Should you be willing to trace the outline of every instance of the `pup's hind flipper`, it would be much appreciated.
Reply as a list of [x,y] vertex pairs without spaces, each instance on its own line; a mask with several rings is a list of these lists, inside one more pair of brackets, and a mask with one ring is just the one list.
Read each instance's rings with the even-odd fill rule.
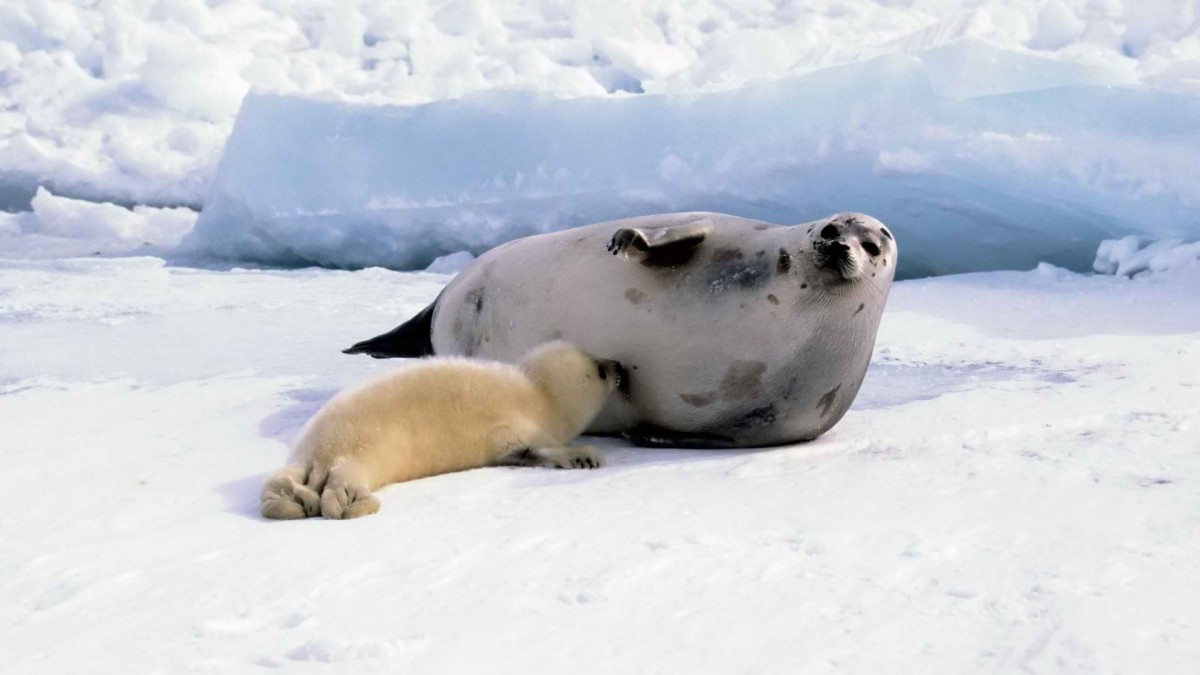
[[292,464],[285,467],[270,477],[264,485],[261,494],[261,514],[267,519],[301,519],[321,514],[320,497],[316,492],[304,484],[306,470],[303,464]]
[[342,461],[331,467],[320,498],[320,512],[326,519],[350,519],[374,514],[380,509],[381,501],[371,493],[369,486],[361,478],[357,465],[352,462]]

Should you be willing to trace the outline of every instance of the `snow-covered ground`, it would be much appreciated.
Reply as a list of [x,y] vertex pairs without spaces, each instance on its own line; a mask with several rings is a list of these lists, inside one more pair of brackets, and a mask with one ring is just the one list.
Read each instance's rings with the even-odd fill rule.
[[296,672],[769,673],[878,672],[1196,673],[1200,654],[1200,273],[1154,271],[1134,277],[1075,275],[1053,267],[897,283],[884,318],[874,363],[854,408],[833,431],[809,445],[739,452],[643,450],[604,440],[611,466],[594,472],[488,468],[385,488],[381,513],[359,521],[265,522],[257,514],[257,490],[304,419],[339,387],[397,363],[342,356],[338,349],[391,326],[432,299],[447,276],[383,271],[212,271],[178,268],[148,257],[0,262],[0,444],[5,462],[0,504],[0,667],[5,673]]
[[[344,672],[788,673],[853,672],[1197,673],[1200,666],[1200,249],[1200,134],[1200,3],[1195,0],[583,0],[226,0],[0,1],[0,458],[0,673]],[[342,356],[341,347],[394,326],[428,303],[471,254],[510,237],[620,214],[711,207],[784,222],[861,209],[890,222],[905,249],[906,275],[1059,264],[1102,273],[1082,276],[1053,266],[905,281],[894,286],[870,372],[852,411],[830,434],[803,446],[736,452],[636,449],[604,439],[610,466],[587,472],[489,468],[385,488],[380,514],[354,522],[266,522],[257,515],[258,489],[304,421],[338,389],[397,363]],[[431,272],[233,269],[211,258],[301,265],[423,267]]]

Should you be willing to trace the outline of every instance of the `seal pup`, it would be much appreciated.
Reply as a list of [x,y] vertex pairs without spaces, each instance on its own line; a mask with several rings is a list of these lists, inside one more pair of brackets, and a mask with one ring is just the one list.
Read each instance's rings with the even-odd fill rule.
[[384,485],[450,472],[497,465],[598,468],[603,459],[596,447],[567,445],[591,423],[621,379],[621,368],[615,361],[595,358],[571,344],[557,340],[536,348],[516,365],[465,358],[429,359],[384,375],[338,394],[323,406],[302,430],[288,465],[267,480],[261,494],[261,515],[273,519],[293,519],[319,515],[335,519],[360,517],[377,512],[381,502],[371,492]]
[[435,353],[473,355],[510,361],[537,342],[560,337],[620,361],[629,373],[624,396],[613,396],[588,432],[620,435],[642,444],[694,447],[749,447],[807,441],[830,429],[848,410],[864,378],[899,255],[894,235],[875,217],[846,212],[799,225],[780,225],[715,213],[676,213],[625,219],[519,239],[490,250],[458,274],[431,305],[398,328],[344,350],[381,358]]

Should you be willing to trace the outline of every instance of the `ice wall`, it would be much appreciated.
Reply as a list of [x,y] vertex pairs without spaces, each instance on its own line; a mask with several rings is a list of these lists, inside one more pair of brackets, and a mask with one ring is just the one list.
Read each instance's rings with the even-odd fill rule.
[[411,107],[367,107],[289,97],[252,95],[244,103],[196,228],[184,244],[188,254],[287,265],[424,267],[436,257],[460,249],[477,253],[514,237],[630,215],[673,210],[716,210],[783,223],[800,222],[837,211],[859,210],[883,218],[901,238],[903,276],[1034,266],[1039,260],[1087,271],[1101,240],[1133,233],[1159,238],[1200,234],[1200,185],[1194,180],[1200,148],[1200,96],[1111,85],[1108,71],[1017,55],[969,40],[913,56],[893,56],[817,71],[802,77],[722,93],[555,100],[530,94],[496,93]]
[[783,77],[887,54],[913,53],[965,38],[983,39],[1009,50],[1106,68],[1122,81],[1154,84],[1180,91],[1200,92],[1200,4],[1194,0],[842,0],[835,2],[765,2],[761,0],[317,0],[107,0],[103,1],[7,0],[0,2],[0,210],[27,210],[38,185],[71,197],[128,204],[199,205],[244,94],[252,88],[290,95],[319,95],[355,103],[411,105],[498,89],[533,90],[560,97],[619,95],[623,92],[690,93]]

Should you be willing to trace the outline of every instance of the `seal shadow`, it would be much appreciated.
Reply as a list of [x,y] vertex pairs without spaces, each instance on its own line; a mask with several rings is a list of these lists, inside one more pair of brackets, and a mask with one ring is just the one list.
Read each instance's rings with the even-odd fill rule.
[[265,472],[236,479],[222,484],[217,487],[217,491],[223,496],[227,503],[226,511],[240,515],[253,520],[266,521],[260,514],[260,491],[269,474]]
[[573,441],[572,445],[593,445],[599,448],[605,459],[605,465],[598,470],[528,468],[524,467],[507,469],[517,472],[510,485],[517,488],[531,488],[581,483],[612,475],[660,465],[665,466],[699,462],[718,461],[736,457],[745,457],[795,446],[787,445],[731,449],[646,448],[618,438],[605,436],[582,436]]
[[260,436],[282,442],[290,447],[301,428],[338,390],[333,388],[312,387],[290,390],[284,394],[292,400],[288,404],[264,418],[259,424]]

